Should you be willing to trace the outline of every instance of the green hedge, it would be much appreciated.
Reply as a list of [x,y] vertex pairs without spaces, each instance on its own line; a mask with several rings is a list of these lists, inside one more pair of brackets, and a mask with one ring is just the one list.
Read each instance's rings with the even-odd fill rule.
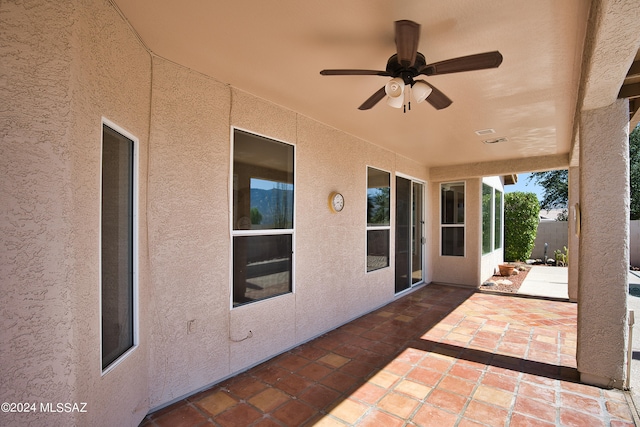
[[506,261],[524,261],[528,259],[534,246],[539,218],[540,206],[537,197],[535,193],[515,192],[505,194],[505,219],[504,223],[505,231],[505,252],[504,256]]

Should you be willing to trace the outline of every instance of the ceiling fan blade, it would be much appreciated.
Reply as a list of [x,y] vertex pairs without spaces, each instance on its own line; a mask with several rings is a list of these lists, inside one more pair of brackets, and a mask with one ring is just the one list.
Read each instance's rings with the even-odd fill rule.
[[416,80],[416,82],[422,82],[426,84],[431,87],[432,91],[425,100],[438,110],[440,110],[448,107],[453,102],[446,95],[434,86],[424,80]]
[[369,75],[388,76],[392,76],[386,71],[370,70],[348,69],[327,69],[320,71],[321,75],[333,76],[338,75]]
[[493,68],[497,68],[502,62],[503,58],[499,51],[493,51],[450,59],[426,65],[421,71],[420,74],[429,75],[436,75],[470,71]]
[[420,35],[420,24],[407,20],[395,21],[395,40],[397,51],[398,62],[405,67],[410,67],[414,65],[416,57]]
[[385,87],[384,85],[382,88],[377,91],[361,105],[361,106],[357,108],[361,110],[366,110],[370,109],[386,96]]

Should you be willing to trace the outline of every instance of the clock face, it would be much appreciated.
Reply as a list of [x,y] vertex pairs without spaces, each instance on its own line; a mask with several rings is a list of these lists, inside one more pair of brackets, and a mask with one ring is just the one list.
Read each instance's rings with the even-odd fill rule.
[[332,193],[330,200],[331,205],[332,209],[336,212],[340,212],[343,209],[344,205],[344,197],[339,193]]

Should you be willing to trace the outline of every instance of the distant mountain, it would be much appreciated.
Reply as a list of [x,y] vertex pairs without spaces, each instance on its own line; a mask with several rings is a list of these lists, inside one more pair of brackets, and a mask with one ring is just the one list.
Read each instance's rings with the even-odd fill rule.
[[[282,224],[282,218],[286,218],[287,222],[286,227],[291,227],[291,223],[293,216],[293,190],[281,189],[276,188],[267,190],[254,188],[250,190],[251,204],[250,202],[251,209],[257,209],[262,217],[260,225],[265,228],[274,228],[277,219],[280,218],[279,224]],[[282,228],[281,226],[275,228]]]

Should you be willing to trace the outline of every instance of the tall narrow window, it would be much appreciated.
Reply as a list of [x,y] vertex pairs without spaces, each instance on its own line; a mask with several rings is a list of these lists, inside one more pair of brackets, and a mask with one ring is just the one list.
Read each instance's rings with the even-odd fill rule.
[[111,128],[103,123],[102,152],[102,188],[101,211],[101,270],[102,366],[103,370],[113,363],[135,345],[134,326],[134,243],[134,141]]
[[234,307],[292,292],[293,284],[293,258],[294,214],[294,146],[238,130],[234,130],[233,167],[233,303]]
[[483,184],[482,187],[482,251],[483,255],[492,252],[492,245],[494,237],[492,232],[494,223],[493,218],[493,188],[487,184]]
[[502,248],[502,213],[503,209],[502,204],[502,192],[496,189],[495,191],[494,206],[494,216],[495,214],[494,223],[494,250]]
[[367,170],[367,272],[389,267],[390,212],[390,173],[369,167]]
[[444,256],[464,256],[465,252],[465,183],[463,182],[441,184],[441,254]]
[[483,217],[482,228],[482,243],[483,255],[502,248],[502,192],[486,184],[483,184],[482,203],[482,213]]

